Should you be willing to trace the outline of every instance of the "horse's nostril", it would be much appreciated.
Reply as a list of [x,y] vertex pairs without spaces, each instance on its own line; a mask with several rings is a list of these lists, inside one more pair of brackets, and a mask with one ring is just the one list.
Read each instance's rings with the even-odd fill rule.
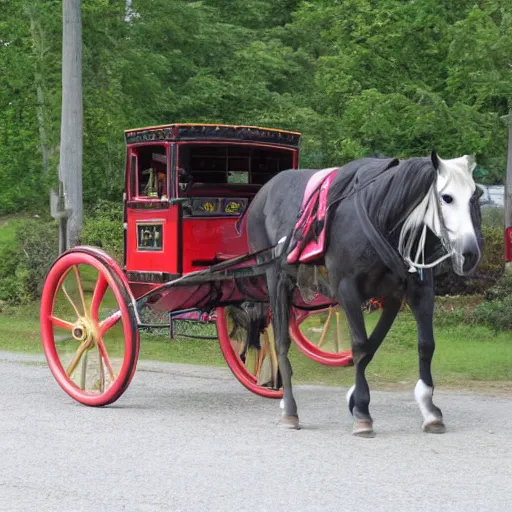
[[465,271],[473,269],[473,267],[475,267],[477,262],[478,256],[475,252],[469,251],[467,251],[463,253],[464,262],[463,264],[463,268]]

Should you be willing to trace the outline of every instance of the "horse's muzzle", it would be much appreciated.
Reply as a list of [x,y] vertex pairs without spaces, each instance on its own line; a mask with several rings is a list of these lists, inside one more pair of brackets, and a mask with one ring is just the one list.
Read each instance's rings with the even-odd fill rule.
[[469,275],[473,273],[480,262],[482,255],[481,249],[478,244],[475,238],[471,237],[469,240],[465,240],[464,246],[462,254],[463,259],[462,272],[463,275]]

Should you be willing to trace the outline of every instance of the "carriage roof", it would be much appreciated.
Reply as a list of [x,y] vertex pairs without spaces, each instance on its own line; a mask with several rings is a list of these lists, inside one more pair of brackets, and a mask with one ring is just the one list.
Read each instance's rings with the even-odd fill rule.
[[206,124],[169,124],[159,126],[131,129],[125,131],[125,140],[127,145],[137,143],[167,141],[222,141],[277,144],[283,146],[297,148],[299,144],[301,133],[297,132],[259,127],[236,125]]

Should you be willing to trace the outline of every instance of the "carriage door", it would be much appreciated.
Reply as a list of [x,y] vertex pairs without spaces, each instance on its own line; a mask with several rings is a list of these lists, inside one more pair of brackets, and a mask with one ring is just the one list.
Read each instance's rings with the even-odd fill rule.
[[171,178],[171,168],[172,148],[166,144],[147,143],[128,147],[128,156],[126,218],[125,267],[129,281],[159,283],[173,278],[181,273],[181,206],[169,201]]

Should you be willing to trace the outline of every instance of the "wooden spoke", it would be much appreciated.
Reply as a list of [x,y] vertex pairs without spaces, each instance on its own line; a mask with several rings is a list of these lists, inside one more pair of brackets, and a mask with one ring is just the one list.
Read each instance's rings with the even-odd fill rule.
[[81,369],[80,382],[80,388],[85,391],[86,384],[87,372],[88,352],[89,351],[86,351],[82,359]]
[[73,308],[78,318],[79,318],[82,316],[68,293],[64,284],[62,284],[62,289],[66,297]]
[[100,360],[103,360],[110,378],[112,382],[113,381],[115,380],[115,375],[112,367],[111,364],[109,356],[102,338],[100,336],[97,340],[97,343],[98,349],[100,356]]
[[103,393],[105,389],[105,375],[103,363],[103,359],[99,350],[99,346],[98,344],[99,368],[100,377],[99,382],[99,388],[100,393]]
[[278,363],[277,354],[275,348],[275,343],[272,330],[270,333],[268,328],[266,328],[263,333],[266,345],[268,346],[268,352],[271,359],[272,370],[273,376],[273,386],[277,388],[278,376]]
[[258,357],[255,376],[260,374],[260,373],[263,362],[267,354],[267,348],[268,346],[265,342],[258,351]]
[[341,339],[342,338],[341,333],[341,312],[339,306],[337,306],[335,311],[336,319],[336,326],[335,347],[335,351],[338,352],[340,351]]
[[122,315],[121,311],[117,311],[111,315],[100,323],[100,336],[102,336],[110,329],[119,322],[120,318],[121,320]]
[[57,317],[51,315],[50,319],[53,325],[57,327],[59,327],[63,329],[72,330],[73,328],[73,324]]
[[247,369],[251,374],[255,376],[257,375],[258,359],[258,355],[259,351],[256,349],[251,347],[246,350],[245,357],[245,365]]
[[317,346],[318,346],[319,349],[324,342],[327,334],[331,319],[333,310],[334,309],[330,308],[329,309],[328,317],[325,323]]
[[99,321],[99,308],[108,287],[108,281],[103,273],[99,273],[98,278],[96,282],[93,294],[91,308],[91,314],[94,321]]
[[73,269],[75,274],[76,279],[81,300],[83,309],[83,316],[87,317],[87,308],[83,289],[80,276],[80,272],[77,265],[73,265]]
[[69,365],[66,371],[67,374],[70,378],[71,376],[75,370],[81,358],[88,346],[88,342],[86,341],[82,343],[81,343],[77,350],[73,359]]

